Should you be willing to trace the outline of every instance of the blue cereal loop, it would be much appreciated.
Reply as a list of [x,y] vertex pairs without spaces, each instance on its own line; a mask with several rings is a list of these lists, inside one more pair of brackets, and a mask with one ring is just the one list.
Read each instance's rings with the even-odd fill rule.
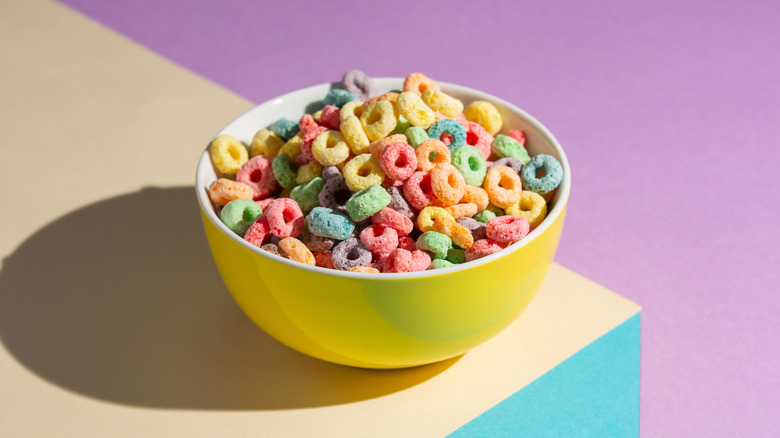
[[[558,187],[562,180],[563,174],[563,170],[561,165],[552,155],[540,154],[531,158],[529,162],[523,167],[521,178],[523,185],[529,190],[540,194],[544,194],[552,191]],[[542,168],[546,174],[542,177],[537,179],[537,173]]]
[[361,99],[355,94],[343,89],[333,89],[328,92],[323,101],[325,105],[331,105],[340,108],[345,104],[351,101],[360,101]]
[[315,235],[337,240],[342,240],[346,239],[354,233],[355,226],[349,218],[333,210],[323,207],[314,207],[308,217],[308,220],[310,232]]
[[298,134],[300,130],[298,123],[285,118],[281,118],[268,126],[268,129],[284,139],[288,140]]
[[448,146],[451,151],[456,147],[466,144],[467,135],[464,127],[454,119],[443,119],[436,122],[429,128],[427,133],[430,138],[436,139],[440,139],[442,134],[449,134],[452,138],[452,143]]

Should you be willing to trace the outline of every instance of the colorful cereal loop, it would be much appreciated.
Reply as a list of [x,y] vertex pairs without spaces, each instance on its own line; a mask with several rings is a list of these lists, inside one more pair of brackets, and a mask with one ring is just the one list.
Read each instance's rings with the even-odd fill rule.
[[503,120],[499,111],[495,105],[486,101],[478,100],[469,104],[464,110],[464,114],[467,120],[478,123],[491,135],[495,136],[501,129],[503,125]]
[[241,167],[248,159],[248,152],[246,148],[243,144],[233,137],[228,135],[222,135],[215,138],[211,143],[209,150],[211,161],[215,168],[220,172],[226,175],[233,175],[237,173]]
[[363,110],[363,102],[359,101],[351,101],[340,108],[339,116],[342,122],[351,116],[354,116],[358,118],[358,120],[361,115]]
[[452,165],[462,174],[466,184],[474,186],[481,186],[484,180],[487,170],[486,162],[479,150],[472,146],[464,145],[453,149],[451,159]]
[[372,96],[376,95],[377,91],[376,87],[370,77],[360,70],[353,69],[345,72],[342,79],[342,83],[346,90],[356,95],[362,99],[366,99]]
[[437,90],[441,89],[435,81],[421,73],[415,72],[417,73],[412,73],[407,76],[403,84],[403,92],[411,92],[418,96],[419,96],[428,89]]
[[246,232],[251,225],[262,213],[262,209],[254,201],[246,199],[237,199],[230,202],[221,210],[219,215],[220,219],[231,231],[240,236],[243,237]]
[[299,240],[293,237],[287,237],[280,240],[278,244],[279,248],[284,252],[289,259],[301,263],[307,264],[312,266],[316,265],[314,256],[308,248]]
[[437,89],[427,89],[422,93],[421,98],[432,110],[437,111],[449,118],[454,119],[462,114],[464,107],[461,101],[452,97]]
[[551,192],[557,188],[561,182],[563,177],[563,169],[559,162],[551,155],[540,154],[533,157],[524,167],[522,173],[522,181],[524,185],[528,190],[541,194],[545,194]]
[[232,201],[238,199],[247,199],[252,200],[255,191],[252,188],[245,184],[224,178],[220,178],[209,185],[207,192],[210,200],[214,204],[223,206]]
[[260,155],[272,158],[276,156],[285,142],[275,133],[266,128],[258,131],[253,138],[250,154],[251,157]]
[[518,241],[527,235],[530,231],[529,222],[523,217],[509,215],[505,215],[489,220],[486,225],[486,232],[487,238],[499,243],[510,243]]
[[447,163],[443,163],[436,166],[431,172],[431,184],[434,194],[443,204],[447,206],[456,204],[463,197],[465,183],[464,179],[460,172],[453,166]]
[[410,177],[415,171],[417,167],[417,159],[415,151],[412,147],[405,143],[396,142],[388,145],[380,152],[379,163],[385,174],[389,178],[396,181],[404,181]]
[[530,229],[532,230],[539,226],[547,214],[547,206],[546,202],[542,196],[532,191],[524,190],[521,194],[520,200],[516,203],[510,206],[505,209],[506,214],[515,216],[524,217],[529,223]]
[[313,160],[299,167],[297,173],[295,182],[298,184],[305,184],[317,177],[321,176],[323,168],[321,164]]
[[297,169],[289,156],[285,154],[279,154],[272,160],[272,168],[274,176],[279,184],[286,189],[292,189],[296,184],[296,175]]
[[497,156],[501,158],[515,158],[521,161],[524,165],[527,164],[530,158],[524,146],[511,137],[499,133],[495,138],[492,144],[492,152]]
[[385,175],[376,157],[370,154],[362,154],[356,156],[346,163],[343,169],[343,174],[347,185],[352,192],[357,192],[375,184],[381,185],[385,178]]
[[469,185],[467,184],[464,188],[464,195],[459,202],[462,203],[472,203],[476,204],[478,213],[486,209],[489,203],[489,199],[487,193],[483,188]]
[[407,202],[416,209],[420,210],[431,205],[435,197],[431,184],[431,177],[429,172],[417,171],[403,183],[403,192]]
[[428,108],[418,95],[412,92],[404,92],[399,95],[396,105],[401,115],[413,125],[426,129],[435,122],[435,116],[432,110]]
[[451,150],[459,146],[466,144],[466,131],[464,127],[453,119],[443,119],[436,122],[428,129],[427,133],[430,138],[438,139],[442,140],[442,136],[446,134],[452,138],[449,146]]
[[376,141],[385,137],[392,132],[396,125],[397,121],[392,104],[388,101],[382,100],[368,106],[363,112],[360,117],[360,121],[364,131],[370,141]]
[[451,161],[451,156],[450,151],[444,143],[436,139],[428,139],[418,145],[415,152],[417,157],[418,166],[418,170],[423,171],[431,171],[436,165],[443,164],[449,164]]
[[394,134],[379,140],[370,143],[369,148],[369,152],[375,156],[379,157],[383,149],[388,145],[392,143],[402,143],[407,144],[407,140],[405,135],[401,134]]
[[318,135],[312,143],[312,154],[317,161],[323,165],[336,165],[346,160],[350,154],[350,150],[345,141],[345,139],[341,132],[332,130],[328,130]]
[[428,139],[429,137],[424,129],[416,126],[412,126],[404,132],[408,142],[413,148],[417,148],[419,144]]
[[370,142],[358,117],[354,116],[347,117],[341,120],[340,129],[349,147],[353,154],[358,155],[368,152],[368,149]]
[[511,168],[504,166],[493,166],[487,172],[483,186],[491,203],[500,208],[506,208],[519,201],[522,188],[520,177]]

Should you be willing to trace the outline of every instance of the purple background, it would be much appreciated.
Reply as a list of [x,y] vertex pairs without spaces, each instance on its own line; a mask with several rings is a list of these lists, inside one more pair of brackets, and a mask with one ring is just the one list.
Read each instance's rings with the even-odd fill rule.
[[373,76],[402,76],[418,70],[435,79],[479,88],[521,106],[547,125],[566,148],[573,170],[573,188],[568,218],[557,261],[641,304],[644,308],[641,383],[641,430],[643,436],[765,436],[778,429],[777,407],[780,403],[780,355],[778,341],[779,280],[778,191],[774,186],[780,134],[780,2],[715,2],[669,1],[640,5],[634,2],[445,2],[424,5],[421,1],[319,3],[309,6],[243,1],[67,0],[68,4],[185,67],[253,101],[260,102],[293,89],[339,79],[345,69],[358,68]]

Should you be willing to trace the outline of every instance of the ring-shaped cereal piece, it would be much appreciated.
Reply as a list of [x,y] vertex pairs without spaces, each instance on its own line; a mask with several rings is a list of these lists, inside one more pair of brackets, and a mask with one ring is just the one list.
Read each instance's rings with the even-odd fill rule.
[[434,113],[421,99],[418,95],[412,92],[404,92],[399,95],[396,103],[399,113],[414,126],[417,126],[426,129],[433,124],[436,120]]
[[388,145],[392,143],[401,143],[408,144],[406,136],[402,134],[394,134],[381,139],[370,143],[369,148],[369,152],[375,156],[379,157],[383,149]]
[[248,229],[243,236],[244,240],[255,246],[260,247],[266,243],[271,236],[270,229],[266,215],[260,215]]
[[451,150],[462,145],[465,145],[467,136],[465,128],[461,124],[454,120],[445,118],[434,123],[429,127],[427,133],[430,138],[441,140],[442,135],[449,135],[452,139],[450,144],[448,145]]
[[393,104],[385,100],[381,100],[368,106],[363,112],[360,117],[360,121],[364,131],[370,141],[377,141],[389,135],[394,129],[397,123],[397,119],[393,108]]
[[433,259],[429,268],[431,270],[439,269],[454,266],[455,264],[444,259]]
[[414,218],[414,213],[408,201],[404,197],[402,190],[403,190],[403,184],[400,188],[396,186],[389,187],[385,190],[391,195],[391,202],[388,207],[410,219]]
[[461,225],[470,231],[475,242],[476,241],[487,237],[486,230],[486,224],[475,219],[471,217],[462,217],[456,220],[459,225]]
[[378,184],[374,184],[354,194],[346,203],[346,209],[352,221],[359,222],[369,218],[390,204],[391,198],[387,191]]
[[374,267],[366,266],[358,266],[351,268],[347,270],[351,272],[374,273],[378,273],[382,272],[378,269]]
[[407,272],[412,272],[412,255],[411,251],[405,249],[397,248],[390,253],[384,260],[382,268],[382,272],[386,273]]
[[410,177],[417,169],[417,159],[415,151],[412,147],[405,143],[396,142],[390,144],[383,148],[380,154],[379,161],[381,167],[387,177],[396,181],[404,181]]
[[525,189],[521,194],[520,201],[505,209],[506,214],[515,216],[524,217],[529,223],[530,229],[532,230],[539,226],[547,214],[547,205],[545,199],[540,195],[534,192]]
[[372,216],[372,222],[376,225],[382,225],[395,229],[399,235],[408,235],[414,229],[414,225],[410,218],[397,211],[396,211],[389,206],[384,208]]
[[377,89],[371,78],[363,72],[359,70],[354,69],[345,72],[342,79],[342,83],[346,90],[356,95],[362,99],[366,99],[377,94]]
[[432,260],[429,254],[423,251],[419,250],[413,250],[411,253],[412,262],[411,265],[412,272],[424,271],[429,268]]
[[447,235],[434,231],[427,231],[418,238],[416,242],[416,248],[427,252],[434,259],[443,259],[447,256],[448,252],[452,247],[452,240]]
[[466,144],[473,146],[478,149],[487,161],[492,153],[492,144],[494,140],[494,137],[488,133],[482,126],[474,122],[466,121],[462,123],[466,131]]
[[467,145],[463,145],[452,150],[451,161],[453,166],[462,174],[466,184],[474,186],[481,186],[484,180],[487,170],[485,159],[479,150],[472,146]]
[[442,220],[433,222],[433,230],[446,235],[453,241],[453,243],[461,248],[467,249],[473,245],[474,241],[472,234],[467,228],[454,221],[451,223]]
[[215,168],[220,172],[226,175],[233,175],[237,173],[241,167],[249,158],[247,148],[235,138],[229,135],[220,135],[212,140],[209,150],[211,161]]
[[296,184],[305,184],[309,182],[315,178],[321,176],[323,166],[315,160],[313,160],[299,167],[296,176]]
[[416,172],[404,182],[403,191],[406,201],[413,207],[418,210],[422,210],[426,207],[430,206],[435,198],[431,184],[431,176],[429,172],[419,171]]
[[343,176],[339,172],[339,174],[326,179],[326,182],[318,196],[319,202],[321,206],[331,209],[340,213],[346,213],[346,203],[354,193],[349,188]]
[[322,110],[320,117],[322,125],[330,129],[335,130],[339,130],[341,121],[339,108],[331,105],[326,105]]
[[299,206],[293,199],[287,198],[279,198],[270,203],[262,215],[267,218],[270,231],[273,235],[281,238],[288,237],[296,237],[302,234],[304,219],[303,214]]
[[329,129],[324,126],[317,126],[306,131],[305,131],[301,139],[301,149],[300,156],[304,156],[308,161],[312,161],[314,158],[312,152],[312,145],[317,136],[322,133]]
[[495,138],[492,144],[492,152],[497,156],[501,158],[515,158],[519,160],[524,164],[528,163],[530,158],[524,146],[511,137],[499,133]]
[[408,128],[409,129],[412,126],[410,122],[403,117],[402,115],[398,114],[397,113],[398,119],[396,125],[396,126],[391,133],[391,135],[394,134],[404,134]]
[[312,154],[319,163],[325,166],[332,165],[336,165],[343,162],[349,157],[350,151],[344,137],[340,131],[329,130],[319,134],[314,140],[312,144]]
[[357,155],[369,152],[369,147],[370,141],[363,128],[362,124],[358,118],[359,117],[354,116],[347,117],[341,120],[340,130],[353,154]]
[[394,228],[382,225],[374,224],[363,229],[360,233],[360,240],[362,244],[374,254],[381,256],[388,254],[398,247],[399,239],[398,233]]
[[508,136],[512,138],[522,145],[524,146],[525,144],[526,138],[525,134],[522,130],[516,129],[510,129],[508,133]]
[[304,114],[298,121],[300,132],[304,134],[308,131],[319,126],[319,123],[315,120],[311,114]]
[[342,171],[347,185],[352,192],[357,192],[370,186],[378,184],[381,185],[385,178],[385,175],[381,167],[377,158],[371,154],[362,154],[354,157],[346,163]]
[[290,193],[290,198],[295,201],[303,212],[307,212],[320,205],[319,202],[319,195],[326,182],[324,178],[316,177],[307,183],[294,187]]
[[461,115],[464,107],[461,101],[452,97],[437,89],[428,89],[422,92],[421,99],[433,110],[439,112],[448,118],[455,119]]
[[481,212],[487,208],[489,204],[489,199],[487,193],[483,188],[469,185],[467,184],[464,188],[464,195],[459,202],[462,203],[471,203],[476,204],[477,208],[477,212]]
[[429,171],[440,164],[449,164],[451,161],[451,155],[450,151],[444,143],[437,139],[431,138],[420,143],[415,150],[417,156],[418,170],[423,171]]
[[309,229],[311,234],[335,240],[344,240],[351,236],[355,230],[355,224],[346,216],[326,207],[315,207],[308,216]]
[[[307,248],[314,253],[317,252],[327,251],[331,249],[334,245],[334,240],[330,238],[319,236],[315,234],[309,233],[308,237],[306,237],[303,241]],[[308,223],[305,227],[308,228]]]
[[315,259],[311,251],[299,240],[293,237],[285,237],[279,241],[278,246],[285,254],[289,259],[297,262],[315,266]]
[[431,172],[431,185],[435,196],[446,206],[454,205],[463,197],[465,182],[463,177],[459,171],[453,166],[447,163],[443,163],[436,166]]
[[419,96],[428,89],[437,90],[441,89],[435,81],[421,73],[417,72],[416,73],[412,73],[407,76],[403,84],[403,92],[411,92]]
[[482,239],[477,241],[469,248],[465,251],[465,261],[468,262],[487,256],[501,250],[503,246],[489,239]]
[[299,124],[291,120],[285,118],[281,118],[268,126],[268,129],[275,133],[284,140],[288,140],[296,136],[300,131]]
[[277,189],[277,182],[274,176],[271,162],[266,158],[259,155],[248,160],[237,173],[236,181],[243,183],[251,187],[254,193],[253,200],[261,200],[267,197]]
[[238,199],[252,199],[254,195],[254,190],[246,184],[224,178],[220,178],[210,184],[207,190],[210,201],[214,204],[223,206],[232,201]]
[[251,157],[262,155],[270,158],[276,156],[285,142],[274,132],[266,128],[265,128],[258,131],[253,138],[250,154]]
[[472,203],[461,203],[445,207],[445,208],[453,217],[457,221],[462,218],[469,218],[478,212],[477,204]]
[[399,93],[395,92],[390,92],[382,95],[373,97],[363,102],[361,111],[365,112],[368,106],[382,100],[386,100],[395,106]]
[[519,201],[522,188],[522,184],[520,178],[515,171],[506,166],[494,166],[488,169],[483,185],[486,192],[491,203],[500,208],[506,208]]
[[495,161],[491,165],[491,167],[500,165],[509,167],[513,169],[517,173],[521,176],[524,163],[520,159],[508,157],[504,157],[506,158],[501,158]]
[[236,199],[226,204],[219,214],[220,220],[233,232],[242,237],[246,234],[247,230],[262,213],[261,207],[254,201],[247,199]]
[[339,112],[339,116],[342,122],[351,116],[354,116],[358,118],[358,120],[361,115],[363,110],[363,101],[351,101],[342,106]]
[[[522,179],[523,185],[529,190],[540,194],[544,194],[554,191],[560,184],[563,177],[563,169],[560,163],[552,155],[540,154],[533,157],[524,167],[522,173]],[[537,176],[540,171],[544,172],[544,176]]]
[[273,243],[266,243],[260,247],[260,249],[283,258],[288,258],[286,254],[281,250],[277,244]]
[[322,251],[314,253],[315,261],[316,266],[328,269],[336,269],[333,264],[331,251]]
[[503,125],[503,119],[497,107],[491,102],[481,100],[477,100],[470,103],[464,110],[463,114],[467,120],[480,124],[490,135],[495,136],[501,129]]
[[272,160],[272,168],[273,174],[279,184],[286,189],[292,189],[296,184],[296,176],[297,170],[290,156],[286,154],[279,154]]
[[408,142],[413,148],[417,148],[419,144],[430,138],[427,133],[423,128],[414,126],[410,126],[404,133],[406,137]]
[[486,223],[486,232],[487,238],[499,243],[510,243],[518,241],[527,235],[530,230],[529,222],[526,218],[512,215],[506,215],[493,218]]
[[340,108],[345,104],[351,101],[360,101],[361,99],[355,94],[343,89],[334,88],[328,92],[323,100],[323,104],[334,106]]
[[301,148],[303,135],[301,134],[293,137],[286,142],[279,151],[279,154],[283,154],[288,155],[291,159],[295,160],[301,153]]
[[373,257],[372,253],[359,242],[357,238],[351,237],[341,242],[334,247],[332,251],[332,260],[335,268],[341,270],[347,270],[359,266],[368,266],[372,261]]
[[416,219],[417,227],[421,232],[433,231],[437,231],[448,234],[438,230],[445,229],[456,224],[455,220],[450,213],[443,208],[439,207],[429,206],[421,210]]

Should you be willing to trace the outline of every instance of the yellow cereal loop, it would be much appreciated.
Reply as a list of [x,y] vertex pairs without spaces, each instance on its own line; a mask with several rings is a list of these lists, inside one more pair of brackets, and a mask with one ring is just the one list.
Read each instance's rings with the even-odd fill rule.
[[385,174],[381,168],[378,159],[372,155],[367,153],[355,156],[344,165],[342,172],[348,187],[352,192],[357,192],[375,184],[382,184],[385,178]]
[[435,122],[435,117],[434,113],[422,100],[419,95],[412,92],[403,92],[398,97],[396,104],[400,113],[411,125],[420,127],[426,129]]
[[329,130],[321,133],[316,137],[312,144],[312,154],[319,163],[325,166],[332,165],[336,165],[346,160],[351,152],[346,142],[344,137],[340,131]]
[[394,111],[393,104],[386,100],[380,100],[368,106],[362,113],[360,117],[360,121],[367,136],[370,141],[376,141],[385,137],[394,129],[397,123],[397,118]]
[[419,230],[423,232],[432,231],[436,231],[434,228],[435,224],[439,223],[440,224],[439,228],[445,229],[453,224],[457,224],[451,214],[444,208],[432,206],[428,206],[421,210],[416,220]]
[[312,114],[312,116],[316,122],[320,123],[321,121],[322,110],[319,110]]
[[268,157],[274,157],[278,154],[280,149],[284,145],[284,141],[275,133],[267,129],[261,129],[254,136],[250,152],[250,157],[252,157],[260,155]]
[[358,100],[348,102],[342,106],[339,112],[339,117],[342,122],[350,116],[354,116],[359,118],[362,114],[363,110],[363,102]]
[[302,138],[300,133],[290,139],[283,145],[279,151],[279,153],[288,155],[293,161],[301,152],[301,148]]
[[[340,129],[344,137],[352,152],[357,155],[367,152],[370,142],[364,130],[360,120],[354,114],[341,120]],[[349,102],[351,103],[356,102],[361,103],[358,101]]]
[[212,141],[209,152],[212,163],[217,170],[222,173],[228,175],[236,174],[243,164],[248,161],[248,152],[246,147],[234,137],[227,135],[222,135],[217,137]]
[[521,196],[519,201],[505,209],[506,214],[516,216],[523,217],[527,219],[532,230],[540,224],[547,214],[547,204],[542,196],[534,192],[525,190],[521,192]]
[[439,90],[433,89],[427,89],[422,94],[421,98],[425,104],[433,110],[439,112],[448,118],[452,118],[454,119],[461,115],[464,107],[461,101],[450,96]]
[[314,160],[308,163],[303,165],[299,167],[296,176],[296,183],[300,185],[305,184],[309,182],[316,177],[321,176],[323,168],[321,164]]
[[278,242],[279,247],[287,256],[291,260],[314,266],[315,264],[315,258],[309,249],[299,240],[293,237],[285,237]]
[[471,103],[466,107],[463,113],[467,120],[480,124],[489,134],[494,136],[501,130],[503,123],[503,119],[497,107],[490,102],[477,100]]

